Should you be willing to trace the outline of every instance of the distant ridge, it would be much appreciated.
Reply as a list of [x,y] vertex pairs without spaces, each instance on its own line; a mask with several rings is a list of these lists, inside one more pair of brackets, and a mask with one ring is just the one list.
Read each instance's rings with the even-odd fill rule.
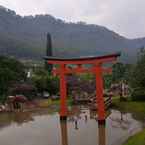
[[121,61],[125,61],[127,63],[131,63],[136,61],[138,49],[145,45],[145,38],[133,39],[129,39],[122,36],[104,27],[96,25],[85,24],[84,22],[72,23],[67,23],[60,19],[57,19],[50,15],[45,15],[27,16],[21,17],[23,16],[18,15],[13,11],[2,6],[0,6],[0,55],[8,55],[16,57],[20,59],[37,59],[35,60],[41,59],[45,54],[46,50],[46,37],[48,31],[52,35],[53,45],[53,53],[55,56],[59,56],[63,57],[67,55],[69,57],[75,57],[83,55],[85,56],[98,54],[102,55],[105,53],[109,53],[121,51],[122,52]]

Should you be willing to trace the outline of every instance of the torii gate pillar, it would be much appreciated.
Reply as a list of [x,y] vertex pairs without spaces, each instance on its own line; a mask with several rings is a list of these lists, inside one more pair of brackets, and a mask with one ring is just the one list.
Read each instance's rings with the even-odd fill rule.
[[66,65],[62,64],[59,66],[61,67],[60,70],[61,70],[60,75],[60,98],[61,96],[60,101],[60,119],[62,120],[66,120],[67,116],[67,97],[66,99],[67,95],[67,91],[66,84],[65,72],[64,74],[65,70],[65,66]]
[[104,102],[103,89],[104,88],[103,85],[103,79],[102,72],[103,74],[102,69],[102,67],[101,66],[97,66],[96,69],[96,95],[97,99],[96,97],[98,108],[98,120],[99,124],[104,124],[105,122],[105,106]]

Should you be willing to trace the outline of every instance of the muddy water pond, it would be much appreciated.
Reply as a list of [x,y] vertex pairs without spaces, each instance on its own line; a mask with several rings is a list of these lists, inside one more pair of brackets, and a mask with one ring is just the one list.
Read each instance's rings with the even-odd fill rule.
[[92,111],[87,107],[81,106],[73,106],[70,110],[69,116],[66,121],[60,121],[58,113],[53,110],[47,109],[43,109],[35,111],[30,112],[26,112],[8,113],[0,114],[0,145],[120,145],[130,136],[142,129],[143,125],[142,123],[134,119],[130,113],[123,114],[116,110],[112,110],[107,114],[108,116],[106,122],[106,126],[98,126],[96,112]]

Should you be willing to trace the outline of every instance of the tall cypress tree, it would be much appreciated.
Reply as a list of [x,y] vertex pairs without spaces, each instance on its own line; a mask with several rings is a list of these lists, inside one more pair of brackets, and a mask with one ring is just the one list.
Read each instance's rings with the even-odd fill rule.
[[[46,52],[46,56],[52,56],[53,55],[52,48],[52,42],[50,33],[47,33],[47,39]],[[47,69],[49,73],[51,73],[53,66],[52,64],[48,64],[46,60],[45,65],[46,71]]]

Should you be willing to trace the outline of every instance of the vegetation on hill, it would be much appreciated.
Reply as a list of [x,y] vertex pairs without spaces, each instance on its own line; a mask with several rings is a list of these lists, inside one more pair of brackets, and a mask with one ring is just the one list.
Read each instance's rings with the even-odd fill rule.
[[43,92],[49,92],[50,95],[58,94],[59,90],[59,85],[58,78],[51,75],[43,68],[35,68],[35,69],[31,66],[33,70],[32,77],[28,79],[27,76],[26,72],[28,68],[25,67],[24,64],[17,60],[13,58],[8,57],[0,56],[0,102],[3,101],[5,101],[7,96],[9,95],[13,95],[18,93],[21,94],[26,95],[27,98],[33,98],[33,99],[37,97],[35,92],[35,96],[31,96],[34,92],[36,88],[36,92],[38,93],[41,93],[43,97]]
[[136,64],[126,64],[120,63],[120,62],[113,65],[113,71],[112,75],[105,75],[105,87],[106,85],[108,89],[112,83],[118,83],[123,82],[129,85],[130,87],[131,94],[130,95],[133,101],[145,101],[145,49],[143,48],[139,51],[138,55],[138,59]]
[[0,54],[14,56],[18,58],[28,59],[41,59],[45,55],[46,41],[46,36],[48,32],[52,35],[53,45],[54,51],[53,49],[53,54],[58,56],[58,55],[62,57],[67,56],[67,57],[85,55],[102,55],[106,53],[109,53],[121,51],[122,53],[121,59],[125,62],[134,62],[136,59],[136,55],[140,47],[145,45],[145,38],[139,39],[128,39],[119,35],[116,33],[104,27],[96,25],[89,25],[85,23],[80,22],[76,23],[67,23],[63,20],[57,19],[50,15],[44,15],[28,16],[22,17],[18,15],[13,11],[2,7],[0,7]]
[[145,51],[144,49],[140,52],[137,63],[134,68],[132,72],[132,75],[130,80],[131,84],[131,86],[133,89],[132,95],[132,99],[136,101],[138,100],[140,101],[144,100],[145,102]]
[[23,79],[24,81],[26,77],[25,70],[23,64],[16,60],[16,59],[5,57],[0,56],[0,100],[4,100],[7,94],[8,94],[8,90],[10,86],[14,83],[23,81]]
[[34,85],[37,89],[38,92],[42,94],[43,97],[43,92],[45,91],[50,93],[50,95],[55,95],[59,93],[59,81],[58,77],[55,77],[51,75],[44,69],[38,69],[40,70],[36,70],[36,73],[35,71],[32,77],[32,81]]

